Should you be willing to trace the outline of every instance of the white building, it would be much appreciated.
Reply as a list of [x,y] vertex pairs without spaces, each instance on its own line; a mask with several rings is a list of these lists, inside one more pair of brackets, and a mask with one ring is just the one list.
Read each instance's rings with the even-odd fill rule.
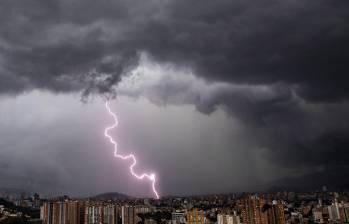
[[233,215],[219,214],[217,216],[217,224],[238,224],[242,223],[240,221],[240,217],[236,215],[236,213],[235,211]]
[[182,212],[174,212],[173,211],[171,220],[172,224],[179,224],[186,223],[186,213]]
[[333,205],[328,206],[329,220],[330,221],[331,221],[335,222],[340,220],[339,208],[338,203],[339,202],[336,202],[332,204]]

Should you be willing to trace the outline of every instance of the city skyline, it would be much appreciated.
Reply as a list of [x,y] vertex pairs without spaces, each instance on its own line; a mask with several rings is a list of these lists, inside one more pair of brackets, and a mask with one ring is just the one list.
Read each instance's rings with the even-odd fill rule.
[[221,195],[208,195],[185,197],[163,197],[159,199],[139,198],[128,198],[121,195],[115,195],[107,194],[94,197],[75,199],[65,195],[52,198],[41,197],[39,194],[17,195],[0,191],[0,223],[13,222],[17,223],[64,224],[287,224],[306,224],[310,223],[331,224],[340,224],[349,222],[349,197],[348,190],[332,191],[323,185],[322,190],[297,192],[280,189],[276,191],[265,192],[237,193]]

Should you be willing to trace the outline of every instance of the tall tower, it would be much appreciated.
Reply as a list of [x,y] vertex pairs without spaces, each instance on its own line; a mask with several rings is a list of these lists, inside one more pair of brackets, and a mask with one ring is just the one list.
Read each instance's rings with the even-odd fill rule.
[[268,224],[285,224],[286,222],[284,212],[284,206],[280,202],[274,201],[273,201],[272,205],[268,204],[264,204],[262,210],[265,214],[266,212]]
[[204,213],[201,209],[199,212],[196,208],[191,211],[187,213],[187,223],[190,224],[202,224],[206,223],[206,219],[204,215]]
[[122,220],[122,224],[136,224],[135,219],[136,218],[135,209],[133,206],[122,206],[121,214]]
[[262,212],[262,208],[265,203],[264,199],[260,199],[256,196],[249,196],[243,199],[242,198],[241,211],[242,216],[243,220],[243,223],[254,224],[267,224],[268,222],[267,216],[266,214]]

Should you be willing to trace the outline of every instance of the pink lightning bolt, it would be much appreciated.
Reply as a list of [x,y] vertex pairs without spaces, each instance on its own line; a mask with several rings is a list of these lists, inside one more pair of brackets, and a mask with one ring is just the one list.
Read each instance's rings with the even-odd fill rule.
[[110,143],[114,144],[114,156],[121,159],[126,160],[130,159],[133,161],[129,168],[132,175],[138,179],[142,181],[145,177],[146,178],[151,181],[152,185],[152,189],[154,194],[157,199],[159,199],[159,195],[157,191],[155,186],[156,180],[156,175],[153,173],[149,174],[147,173],[143,173],[139,175],[135,173],[133,169],[137,162],[135,155],[131,153],[132,154],[124,155],[118,154],[117,145],[116,141],[108,134],[110,130],[115,128],[118,124],[118,120],[116,114],[112,112],[109,106],[109,102],[107,101],[106,100],[105,106],[109,113],[113,118],[115,123],[111,126],[106,128],[104,132],[105,137],[109,139]]

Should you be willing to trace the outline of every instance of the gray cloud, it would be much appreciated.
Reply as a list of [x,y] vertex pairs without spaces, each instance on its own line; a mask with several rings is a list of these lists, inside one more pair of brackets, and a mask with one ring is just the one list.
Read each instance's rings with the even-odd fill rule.
[[[149,183],[141,182],[129,175],[128,162],[119,160],[113,157],[113,148],[103,135],[104,128],[113,122],[100,100],[96,100],[86,104],[79,103],[78,97],[67,94],[55,94],[35,91],[15,98],[9,97],[2,98],[2,107],[0,111],[0,177],[2,181],[0,187],[16,187],[48,194],[66,193],[76,195],[83,195],[109,191],[117,191],[133,195],[151,196]],[[118,97],[117,101],[111,101],[112,108],[118,113],[119,127],[112,132],[119,145],[120,153],[132,152],[136,154],[138,159],[137,171],[143,169],[156,172],[159,178],[158,187],[162,195],[173,194],[191,194],[253,189],[255,184],[277,176],[277,174],[261,175],[257,170],[268,170],[266,166],[255,163],[261,159],[253,154],[253,150],[245,150],[249,145],[240,133],[241,126],[237,120],[228,119],[223,110],[218,110],[209,116],[197,112],[193,106],[172,105],[165,108],[159,107],[145,99],[134,100],[126,97]],[[223,181],[227,183],[223,185],[216,184]],[[246,170],[242,174],[241,169]]]
[[306,172],[320,168],[330,169],[341,164],[340,169],[347,165],[347,158],[346,139],[348,139],[348,118],[349,106],[347,102],[309,102],[297,94],[297,85],[292,86],[282,83],[253,85],[249,84],[232,84],[224,82],[216,82],[212,83],[196,77],[188,70],[180,70],[170,65],[160,65],[151,61],[146,57],[142,57],[140,67],[128,77],[123,79],[117,90],[120,94],[124,94],[135,97],[146,97],[152,102],[161,106],[186,104],[195,106],[197,110],[205,114],[211,114],[218,109],[223,109],[231,117],[243,123],[244,130],[240,130],[244,142],[249,142],[249,146],[245,146],[245,150],[259,149],[263,152],[261,156],[272,164],[286,168],[299,168]]
[[[92,1],[79,1],[72,3],[65,1],[28,1],[24,4],[13,1],[6,1],[1,4],[1,55],[3,59],[2,76],[16,76],[20,81],[9,81],[2,91],[34,87],[57,90],[90,89],[95,86],[98,91],[103,92],[109,91],[118,82],[120,75],[127,73],[129,67],[137,65],[137,54],[144,51],[159,61],[174,63],[178,65],[191,67],[196,75],[204,77],[209,80],[227,81],[234,83],[257,84],[268,84],[281,82],[299,85],[298,94],[309,100],[339,100],[347,98],[346,83],[348,45],[346,40],[349,36],[347,24],[349,19],[347,11],[348,3],[344,1],[255,1],[251,2],[241,1],[206,1],[198,3],[194,1],[150,1],[146,3],[135,1],[121,1],[113,2],[104,0],[97,3]],[[97,72],[97,77],[88,74]],[[102,75],[108,75],[100,80]]]
[[[305,170],[317,167],[334,167],[337,162],[347,167],[348,111],[348,52],[349,25],[348,2],[343,0],[295,1],[266,0],[258,1],[195,1],[189,0],[169,1],[116,1],[102,0],[97,2],[92,0],[76,1],[27,1],[23,2],[6,0],[0,3],[0,94],[16,94],[35,89],[47,90],[55,92],[80,92],[84,98],[94,93],[105,95],[125,94],[131,96],[146,97],[156,105],[195,105],[196,109],[204,114],[211,114],[222,108],[233,119],[238,119],[244,127],[240,132],[247,145],[241,144],[246,151],[257,148],[264,152],[263,158],[285,168],[301,167]],[[149,73],[142,79],[143,85],[131,90],[129,86],[122,87],[122,80],[131,76],[142,65],[142,55],[147,55],[150,61],[171,69],[160,69],[159,73],[171,72],[152,82]]]

